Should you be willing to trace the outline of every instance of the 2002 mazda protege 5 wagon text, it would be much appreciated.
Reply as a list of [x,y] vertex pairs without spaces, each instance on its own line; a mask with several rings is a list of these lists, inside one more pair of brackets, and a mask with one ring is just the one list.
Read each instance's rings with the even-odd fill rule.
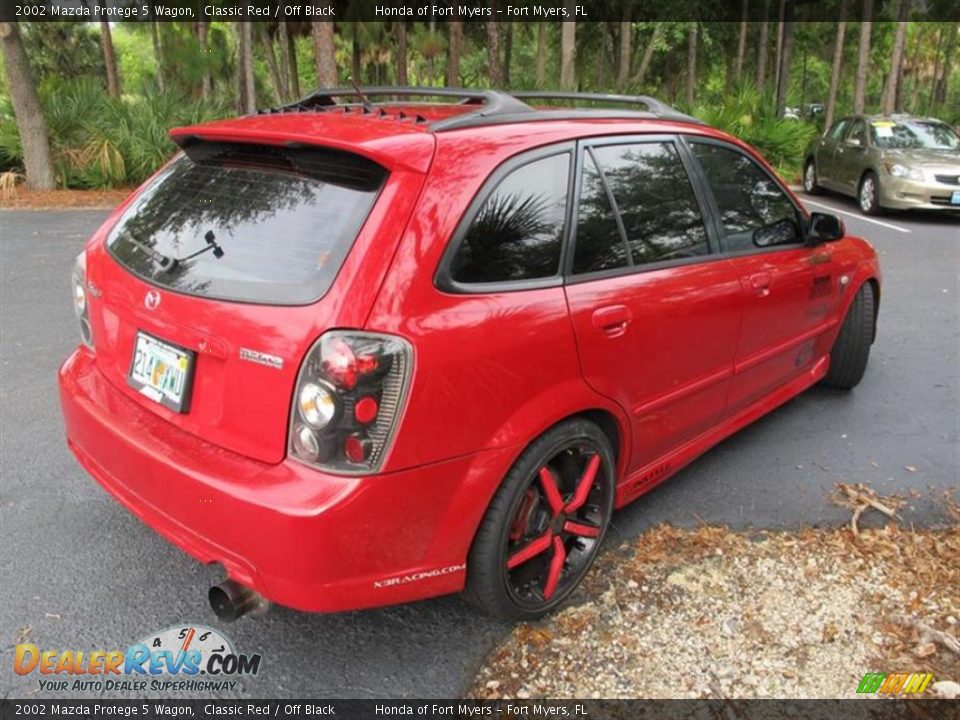
[[[229,620],[266,600],[307,611],[337,611],[397,603],[463,590],[478,606],[500,617],[530,620],[556,607],[576,588],[597,554],[613,510],[642,495],[719,441],[818,382],[849,389],[860,382],[874,337],[881,279],[876,253],[831,215],[809,214],[752,149],[650,98],[588,97],[592,109],[545,107],[545,93],[372,88],[319,91],[296,104],[250,116],[171,131],[182,152],[111,215],[77,259],[72,285],[82,341],[58,375],[68,443],[82,465],[130,511],[199,561],[222,564],[229,579],[209,592],[214,611]],[[598,102],[643,104],[643,110],[597,109]]]

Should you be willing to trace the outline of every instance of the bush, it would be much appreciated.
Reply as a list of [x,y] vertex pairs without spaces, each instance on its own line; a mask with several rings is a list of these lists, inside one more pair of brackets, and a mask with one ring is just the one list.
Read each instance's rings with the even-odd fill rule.
[[[49,128],[59,186],[70,188],[105,188],[140,184],[177,151],[167,132],[172,127],[197,123],[226,115],[228,109],[219,104],[185,98],[176,93],[129,96],[111,99],[98,80],[88,78],[67,83],[59,79],[49,78],[40,86],[40,97]],[[0,167],[15,169],[22,166],[22,149],[8,100],[0,103]]]
[[750,86],[745,84],[736,94],[718,98],[713,102],[701,102],[692,109],[691,114],[711,125],[735,136],[757,149],[785,180],[792,182],[799,178],[807,149],[819,132],[816,124],[803,120],[779,118],[775,115],[773,98],[764,98]]

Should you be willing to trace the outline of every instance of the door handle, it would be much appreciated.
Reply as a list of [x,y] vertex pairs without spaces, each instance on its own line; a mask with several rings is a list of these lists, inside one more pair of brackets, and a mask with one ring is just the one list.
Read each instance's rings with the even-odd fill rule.
[[623,333],[632,319],[632,313],[629,308],[623,305],[613,305],[600,308],[594,311],[591,318],[593,326],[611,335],[618,335]]
[[758,295],[762,297],[769,295],[770,290],[770,286],[772,282],[772,273],[764,271],[753,274],[746,278],[751,289]]

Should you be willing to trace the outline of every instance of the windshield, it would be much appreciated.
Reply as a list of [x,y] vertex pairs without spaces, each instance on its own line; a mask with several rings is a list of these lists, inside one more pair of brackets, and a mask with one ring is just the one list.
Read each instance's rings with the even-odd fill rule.
[[874,146],[885,149],[930,149],[957,150],[960,146],[960,139],[950,126],[942,122],[913,120],[905,121],[876,120],[871,123],[871,136]]
[[373,206],[387,171],[370,161],[347,153],[315,148],[288,148],[220,143],[201,143],[188,147],[183,155],[174,161],[132,202],[106,239],[111,254],[128,269],[149,282],[187,294],[230,300],[276,304],[307,304],[324,295]]

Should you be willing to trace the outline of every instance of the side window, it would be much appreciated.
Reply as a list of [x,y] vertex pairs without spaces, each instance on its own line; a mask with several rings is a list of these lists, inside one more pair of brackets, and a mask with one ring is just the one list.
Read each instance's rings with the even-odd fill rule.
[[701,164],[718,206],[725,244],[733,252],[801,242],[801,235],[798,211],[786,194],[768,173],[745,155],[731,148],[692,141],[691,148]]
[[588,151],[585,159],[574,261],[574,273],[583,273],[625,266],[636,266],[676,259],[701,256],[709,253],[706,231],[687,172],[673,143],[648,142],[635,144],[593,147]]
[[629,266],[627,245],[622,234],[603,179],[594,161],[592,151],[585,154],[578,214],[573,270],[576,274],[602,271]]
[[855,120],[852,124],[847,138],[859,140],[861,146],[866,146],[866,128],[865,123],[861,120]]
[[450,265],[450,277],[458,283],[494,283],[550,277],[558,275],[567,199],[570,153],[566,152],[523,164],[505,177],[483,203],[464,236]]
[[843,119],[834,124],[828,134],[829,138],[836,141],[840,141],[850,124],[850,119]]

